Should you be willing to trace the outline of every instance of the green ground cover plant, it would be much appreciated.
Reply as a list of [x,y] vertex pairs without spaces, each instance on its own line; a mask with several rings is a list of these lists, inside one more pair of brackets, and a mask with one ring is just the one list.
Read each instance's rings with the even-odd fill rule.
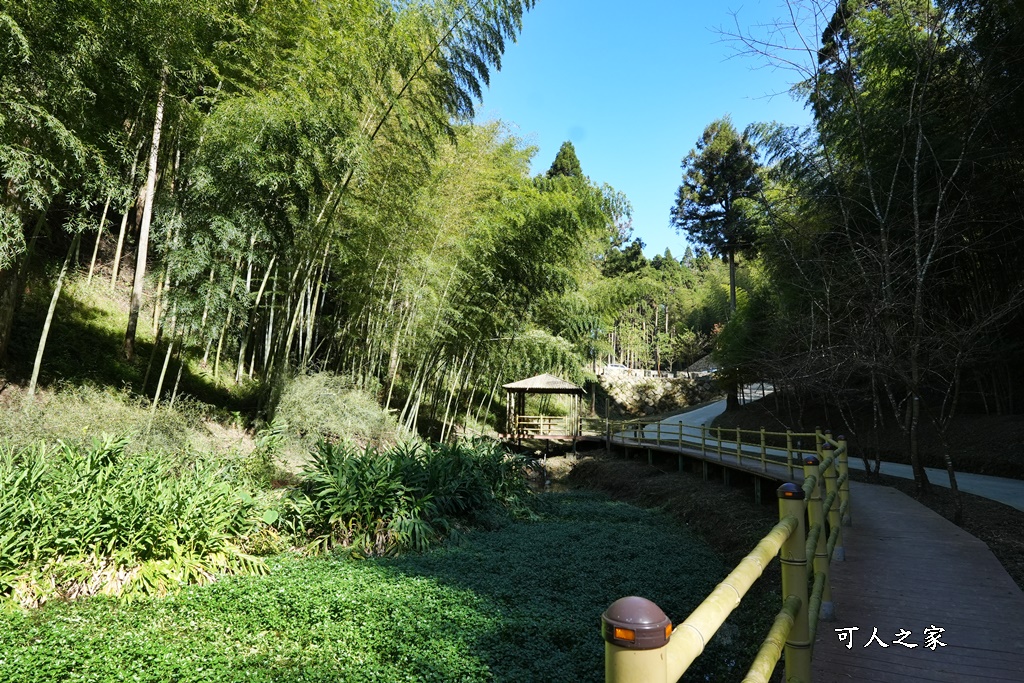
[[528,515],[527,459],[510,454],[496,442],[480,441],[443,445],[407,444],[385,450],[321,441],[308,467],[280,490],[268,489],[279,482],[272,458],[282,436],[272,428],[260,433],[249,456],[219,456],[191,451],[130,453],[128,436],[95,438],[89,446],[63,441],[0,451],[0,517],[6,526],[0,531],[0,601],[32,608],[52,599],[72,599],[100,594],[130,598],[164,594],[185,584],[206,584],[221,574],[260,573],[264,565],[256,555],[271,554],[292,547],[314,555],[338,548],[357,557],[395,554],[409,549],[422,551],[437,542],[469,528],[500,526],[513,516]]
[[[279,556],[268,561],[268,575],[228,578],[211,585],[189,588],[169,597],[119,604],[103,598],[68,604],[50,604],[40,610],[0,615],[0,679],[11,683],[61,681],[390,681],[597,681],[603,677],[603,645],[599,632],[599,615],[616,598],[637,593],[655,600],[678,624],[713,586],[725,569],[718,557],[665,514],[611,501],[598,494],[565,493],[538,497],[538,519],[458,535],[458,540],[432,552],[366,560]],[[737,678],[732,662],[749,660],[748,623],[731,620],[691,671],[697,681]]]

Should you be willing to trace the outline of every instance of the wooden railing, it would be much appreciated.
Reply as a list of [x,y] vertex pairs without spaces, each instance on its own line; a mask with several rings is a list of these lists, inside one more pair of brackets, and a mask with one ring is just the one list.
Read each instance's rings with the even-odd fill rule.
[[[698,444],[705,458],[722,460],[757,460],[764,469],[773,460],[784,460],[791,478],[795,471],[803,473],[803,485],[788,481],[778,488],[780,521],[692,613],[675,629],[657,606],[636,596],[615,601],[602,616],[607,683],[666,683],[680,678],[735,608],[777,553],[782,564],[782,607],[746,675],[743,683],[767,682],[785,651],[785,681],[810,683],[812,647],[818,622],[834,618],[830,573],[831,561],[845,559],[841,528],[851,520],[847,443],[842,435],[834,440],[827,431],[807,434],[715,429],[646,423],[605,424],[608,441],[625,445],[657,446],[670,449]],[[792,447],[805,439],[813,439],[813,450]],[[736,437],[732,443],[722,440],[727,433]],[[744,442],[743,436],[757,437]]]
[[514,428],[515,433],[522,438],[528,438],[532,436],[545,436],[549,435],[570,436],[578,433],[578,427],[574,431],[571,416],[532,416],[523,415],[517,416]]

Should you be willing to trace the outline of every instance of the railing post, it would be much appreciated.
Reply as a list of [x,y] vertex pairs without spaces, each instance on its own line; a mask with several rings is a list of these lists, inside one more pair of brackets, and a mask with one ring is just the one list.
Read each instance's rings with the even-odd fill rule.
[[766,454],[766,431],[763,425],[760,429],[760,449],[761,457],[762,471],[767,471]]
[[632,596],[616,600],[602,615],[602,635],[605,642],[605,683],[668,683],[668,664],[666,648],[672,629],[671,622],[661,609],[652,602],[640,597]]
[[797,525],[780,550],[783,602],[791,595],[800,600],[800,606],[785,645],[785,680],[789,683],[809,683],[811,675],[811,643],[809,635],[808,604],[808,578],[806,552],[806,531],[804,509],[804,493],[801,487],[792,483],[785,483],[778,490],[780,519],[791,516],[797,519]]
[[736,448],[737,464],[742,464],[742,456],[741,449],[742,445],[741,436],[741,431],[739,427],[736,427]]
[[682,421],[677,424],[678,433],[677,431],[677,447],[681,450],[682,446],[683,426]]
[[661,443],[661,438],[662,422],[659,420],[657,423],[657,432],[656,430],[657,438],[657,443],[660,447]]
[[817,457],[820,463],[823,459],[822,450],[823,438],[823,434],[821,426],[815,426],[815,449]]
[[841,562],[845,560],[840,509],[841,502],[839,496],[837,482],[838,458],[835,454],[831,443],[826,442],[823,446],[823,453],[827,458],[831,456],[834,460],[824,473],[826,495],[832,499],[832,504],[826,513],[830,534],[836,534],[836,539],[831,558]]
[[841,520],[842,525],[849,526],[852,524],[852,506],[850,502],[849,474],[848,457],[848,444],[844,435],[840,435],[837,440],[840,444],[840,448],[838,458],[838,468],[839,476],[845,475],[844,481],[840,485],[839,498],[841,512],[845,505],[846,511]]
[[806,503],[808,523],[808,534],[812,533],[815,526],[821,527],[817,537],[817,541],[814,549],[813,568],[814,574],[821,573],[825,575],[820,613],[821,620],[830,621],[834,619],[834,607],[831,596],[829,573],[829,560],[826,549],[827,535],[821,495],[821,480],[823,475],[821,471],[819,459],[811,454],[804,457],[803,465],[805,481],[812,476],[816,476],[816,482]]
[[706,429],[706,423],[702,423],[700,427],[701,431],[701,450],[702,458],[706,458],[706,438],[707,434]]
[[717,454],[720,462],[723,461],[722,440],[721,430],[721,426],[716,427],[717,441]]
[[788,474],[789,479],[793,479],[793,440],[792,438],[793,434],[791,430],[787,429],[786,436],[786,455]]

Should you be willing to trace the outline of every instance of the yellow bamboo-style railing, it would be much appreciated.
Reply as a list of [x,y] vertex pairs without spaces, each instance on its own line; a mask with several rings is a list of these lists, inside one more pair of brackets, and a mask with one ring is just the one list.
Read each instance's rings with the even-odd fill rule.
[[[777,553],[781,563],[783,605],[745,677],[743,683],[766,683],[785,651],[785,681],[796,683],[810,683],[812,646],[819,621],[834,619],[830,569],[832,561],[844,559],[842,525],[850,523],[848,452],[844,436],[833,439],[830,433],[817,430],[812,434],[776,433],[729,430],[735,441],[723,443],[718,428],[714,430],[714,457],[754,458],[766,465],[768,450],[784,451],[791,475],[794,471],[794,457],[799,453],[803,484],[788,482],[778,488],[780,521],[692,613],[674,630],[669,622],[663,641],[643,632],[643,618],[622,614],[644,600],[633,597],[615,602],[603,616],[606,683],[660,683],[678,680],[702,651]],[[685,441],[700,444],[706,458],[710,431],[705,426],[685,436],[683,427],[674,432],[648,423],[626,423],[613,427],[609,422],[604,428],[609,440],[626,445],[679,445]],[[814,451],[792,447],[794,438],[814,438]],[[785,450],[768,445],[768,437],[778,437]],[[757,435],[757,441],[743,442],[743,434]],[[744,445],[756,445],[760,448],[743,450]]]

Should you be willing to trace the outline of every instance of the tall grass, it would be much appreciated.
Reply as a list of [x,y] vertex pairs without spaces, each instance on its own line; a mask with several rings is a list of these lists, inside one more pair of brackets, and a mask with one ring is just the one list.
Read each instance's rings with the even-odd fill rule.
[[529,491],[525,474],[528,460],[508,453],[496,443],[482,441],[464,442],[453,445],[400,445],[383,452],[371,447],[360,450],[352,445],[320,442],[298,488],[291,495],[283,523],[306,540],[307,548],[320,552],[343,546],[356,555],[386,555],[408,549],[423,550],[461,526],[486,524],[507,515],[525,512]]
[[300,375],[287,379],[280,388],[273,414],[274,421],[287,425],[288,445],[297,446],[305,453],[315,448],[320,439],[333,442],[343,439],[378,448],[390,446],[398,440],[398,425],[393,416],[381,409],[372,390],[361,389],[348,377],[327,372]]
[[168,458],[148,454],[126,455],[127,438],[105,437],[86,447],[60,442],[53,448],[42,444],[19,450],[5,449],[0,455],[0,598],[26,606],[36,606],[48,600],[102,594],[130,597],[142,594],[162,594],[181,584],[210,582],[217,573],[250,573],[262,571],[262,561],[244,552],[240,543],[259,523],[254,499],[236,486],[224,468],[189,457]]
[[12,448],[28,448],[41,441],[51,442],[60,441],[85,448],[92,443],[93,438],[114,429],[131,436],[126,448],[129,453],[180,451],[184,448],[199,452],[216,450],[219,445],[203,424],[214,411],[213,407],[186,397],[178,399],[172,409],[165,404],[153,412],[148,398],[134,395],[127,389],[101,388],[92,384],[75,385],[63,384],[32,400],[23,394],[14,394],[5,403],[0,421],[0,442]]

